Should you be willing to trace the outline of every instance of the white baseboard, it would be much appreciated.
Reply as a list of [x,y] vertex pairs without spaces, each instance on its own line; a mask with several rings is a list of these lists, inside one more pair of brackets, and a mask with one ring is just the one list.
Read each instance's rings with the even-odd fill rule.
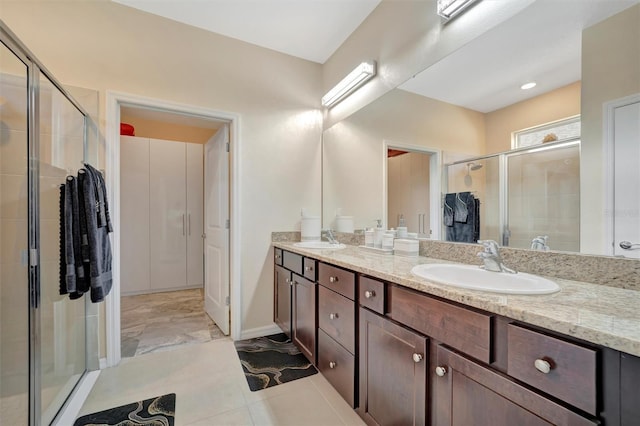
[[136,291],[127,291],[121,290],[121,297],[151,294],[169,292],[185,290],[199,289],[203,289],[203,284],[193,286],[179,286],[161,289],[152,289]]
[[90,371],[85,374],[76,388],[73,392],[68,401],[63,407],[61,411],[52,423],[55,426],[59,425],[60,426],[73,425],[85,401],[98,378],[100,374],[100,371]]
[[266,336],[283,332],[276,324],[272,324],[272,325],[255,328],[241,331],[240,340],[250,339],[253,338]]
[[100,358],[99,361],[99,369],[101,370],[107,368],[107,359],[105,358]]

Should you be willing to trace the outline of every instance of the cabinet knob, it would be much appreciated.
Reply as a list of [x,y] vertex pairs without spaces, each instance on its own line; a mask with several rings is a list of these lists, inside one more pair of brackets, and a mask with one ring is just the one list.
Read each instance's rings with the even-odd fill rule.
[[337,365],[336,362],[331,361],[329,364],[329,367],[332,369],[334,369],[336,366]]
[[293,278],[291,281],[291,284],[289,285],[296,285],[298,284],[297,281],[296,282]]
[[339,318],[338,317],[338,313],[331,313],[330,312],[329,317],[331,320]]
[[375,297],[375,291],[371,290],[366,290],[364,294],[365,298],[369,299],[370,298]]
[[282,257],[279,255],[275,255],[275,259],[278,260]]
[[308,272],[313,270],[313,267],[309,266],[306,266],[305,268],[305,272],[306,271]]
[[442,377],[446,375],[447,371],[447,370],[446,366],[438,366],[435,368],[435,372],[437,376]]
[[535,368],[539,371],[545,374],[548,374],[551,370],[551,366],[550,362],[544,359],[536,359],[534,363]]
[[329,279],[329,282],[333,283],[338,282],[338,277],[331,276]]
[[423,355],[416,353],[415,352],[412,356],[414,362],[417,363],[421,362],[423,358]]
[[285,281],[287,283],[291,283],[291,280],[288,278],[286,278]]

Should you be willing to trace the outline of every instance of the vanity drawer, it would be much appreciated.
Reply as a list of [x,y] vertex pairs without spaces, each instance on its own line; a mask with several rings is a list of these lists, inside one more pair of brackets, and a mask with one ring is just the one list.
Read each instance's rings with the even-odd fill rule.
[[318,369],[346,401],[354,408],[355,399],[355,357],[323,331],[319,329],[318,334]]
[[274,248],[274,263],[277,265],[282,266],[283,262],[282,250],[278,248]]
[[303,262],[303,269],[304,277],[312,281],[316,282],[317,261],[314,259],[304,257]]
[[508,358],[507,373],[511,376],[593,415],[597,415],[597,352],[593,349],[585,347],[515,325],[510,323],[507,330],[508,342]]
[[299,275],[303,275],[303,257],[295,253],[290,252],[286,251],[283,251],[283,266],[287,269]]
[[330,336],[347,349],[351,354],[355,353],[355,303],[337,293],[322,286],[318,286],[318,326]]
[[385,315],[385,283],[381,281],[360,275],[359,280],[359,301],[360,305],[380,314]]
[[390,285],[387,292],[388,302],[388,316],[395,320],[424,334],[463,352],[486,363],[491,363],[491,344],[493,315],[468,308],[458,306],[394,285]]
[[318,269],[318,282],[322,285],[335,291],[352,300],[355,298],[355,273],[330,265],[324,263],[320,263]]

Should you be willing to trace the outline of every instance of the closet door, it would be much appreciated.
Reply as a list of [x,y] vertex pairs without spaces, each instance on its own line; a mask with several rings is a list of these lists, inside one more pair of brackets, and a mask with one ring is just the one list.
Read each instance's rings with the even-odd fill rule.
[[203,286],[203,274],[204,270],[203,257],[203,205],[203,145],[192,143],[186,143],[186,179],[187,217],[187,285],[191,287],[199,286]]
[[149,175],[149,139],[129,136],[122,136],[120,145],[121,189],[121,219],[121,291],[123,295],[148,292],[150,288],[149,273],[149,192],[150,188]]
[[150,233],[150,273],[151,291],[177,288],[186,286],[186,240],[187,226],[185,189],[186,185],[185,143],[150,139],[150,213],[149,217]]

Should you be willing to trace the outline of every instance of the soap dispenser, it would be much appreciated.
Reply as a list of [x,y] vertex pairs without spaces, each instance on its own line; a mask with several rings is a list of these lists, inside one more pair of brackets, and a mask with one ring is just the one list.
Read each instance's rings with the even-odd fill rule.
[[408,231],[403,215],[400,215],[399,221],[397,229],[397,238],[407,238],[407,233]]
[[377,225],[375,229],[375,234],[374,247],[377,248],[382,248],[383,237],[385,232],[385,230],[382,226],[382,221],[379,219],[377,219]]

